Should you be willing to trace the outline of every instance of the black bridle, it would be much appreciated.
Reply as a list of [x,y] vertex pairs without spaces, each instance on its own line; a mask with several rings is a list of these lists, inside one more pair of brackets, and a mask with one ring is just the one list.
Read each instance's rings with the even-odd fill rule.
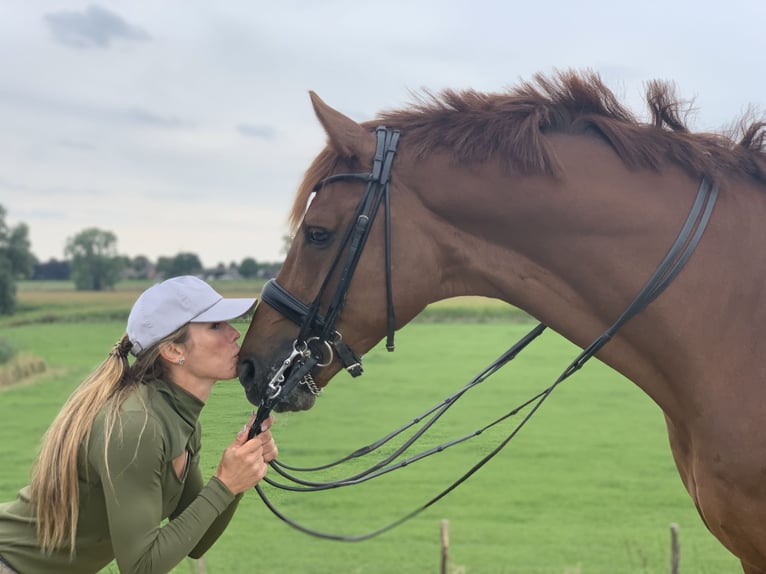
[[[353,218],[353,222],[346,230],[333,260],[316,296],[310,305],[304,304],[272,279],[265,283],[260,300],[300,326],[299,332],[293,343],[293,349],[272,378],[263,394],[255,420],[250,431],[250,437],[254,436],[275,405],[305,379],[314,367],[330,365],[334,353],[346,370],[355,378],[363,373],[361,358],[343,340],[335,325],[343,308],[349,287],[379,208],[383,203],[385,215],[385,260],[387,323],[387,350],[394,351],[395,314],[393,302],[391,270],[390,181],[393,161],[401,132],[380,126],[376,128],[376,150],[370,172],[333,174],[316,184],[313,192],[317,193],[327,184],[343,180],[356,180],[366,182],[366,187]],[[337,285],[324,315],[320,314],[320,305],[338,268],[340,273]],[[322,355],[321,350],[328,350],[329,358]]]
[[[540,323],[463,388],[399,429],[333,463],[309,469],[290,467],[275,460],[270,464],[277,473],[298,486],[280,484],[269,478],[264,479],[267,483],[283,489],[297,491],[316,491],[358,484],[423,459],[476,436],[532,405],[530,410],[504,440],[459,478],[422,506],[388,525],[363,535],[349,536],[319,532],[296,523],[274,507],[259,485],[256,489],[264,502],[276,516],[298,530],[322,538],[346,541],[361,541],[385,532],[417,515],[445,496],[481,468],[511,441],[558,385],[576,372],[605,345],[609,342],[620,328],[657,298],[679,273],[696,248],[708,223],[718,195],[718,188],[704,177],[691,209],[675,241],[653,274],[625,311],[566,368],[553,384],[511,411],[472,433],[447,442],[394,464],[391,464],[432,426],[459,398],[505,365],[547,328]],[[395,322],[391,284],[390,199],[389,194],[390,172],[399,136],[398,131],[379,126],[376,130],[377,144],[372,172],[337,174],[324,179],[317,184],[315,191],[330,182],[341,180],[361,180],[367,183],[352,225],[348,228],[327,274],[314,301],[307,306],[271,279],[265,286],[260,299],[301,327],[293,349],[269,384],[249,433],[250,437],[260,432],[260,424],[270,413],[280,396],[293,390],[314,367],[329,364],[321,355],[311,350],[310,343],[317,341],[332,352],[332,347],[352,377],[362,374],[361,361],[333,327],[341,311],[355,269],[381,202],[385,202],[386,275],[388,335],[386,347],[392,352]],[[373,452],[403,431],[425,420],[424,426],[392,454],[364,471],[343,479],[330,482],[314,482],[298,478],[289,472],[322,470]],[[320,303],[331,277],[340,264],[345,251],[346,257],[335,292],[325,315],[319,313]]]

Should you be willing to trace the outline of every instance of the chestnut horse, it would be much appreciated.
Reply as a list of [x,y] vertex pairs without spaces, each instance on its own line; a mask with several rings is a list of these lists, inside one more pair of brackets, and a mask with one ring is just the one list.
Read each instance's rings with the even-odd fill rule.
[[[317,386],[324,387],[343,366],[359,375],[358,356],[401,327],[432,302],[455,296],[476,295],[501,299],[524,310],[584,349],[622,315],[678,237],[703,182],[711,182],[719,194],[707,224],[698,232],[684,266],[665,290],[611,335],[611,341],[598,349],[597,357],[635,383],[663,410],[677,469],[707,528],[738,558],[747,574],[766,574],[766,345],[761,343],[760,330],[766,322],[766,304],[761,305],[766,277],[766,258],[757,255],[766,243],[766,166],[764,122],[739,125],[738,142],[722,134],[691,133],[685,125],[671,84],[651,81],[646,91],[652,122],[639,122],[592,72],[536,76],[504,94],[450,91],[424,98],[409,108],[382,113],[376,121],[358,124],[310,94],[314,109],[329,142],[309,167],[290,216],[297,233],[270,294],[258,308],[241,348],[240,378],[249,400],[257,405],[269,397],[278,411],[311,408]],[[278,386],[294,371],[303,384]],[[359,207],[366,183],[374,198]],[[363,220],[370,223],[368,234],[355,231]]]

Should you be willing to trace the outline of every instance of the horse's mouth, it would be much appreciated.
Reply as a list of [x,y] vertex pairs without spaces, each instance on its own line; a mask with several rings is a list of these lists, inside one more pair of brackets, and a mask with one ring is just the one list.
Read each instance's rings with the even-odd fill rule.
[[[271,381],[277,372],[277,367],[272,367],[265,372],[257,367],[253,360],[245,360],[240,362],[238,369],[240,381],[244,388],[248,401],[255,405],[259,406],[268,391],[268,385],[267,381]],[[277,412],[298,411],[307,410],[313,407],[316,401],[316,397],[319,391],[309,373],[295,387],[284,394],[280,391],[272,408]],[[289,379],[291,368],[284,372],[285,379]]]
[[281,397],[274,407],[274,411],[278,412],[301,411],[308,410],[313,407],[316,401],[316,395],[309,391],[302,383],[285,397]]

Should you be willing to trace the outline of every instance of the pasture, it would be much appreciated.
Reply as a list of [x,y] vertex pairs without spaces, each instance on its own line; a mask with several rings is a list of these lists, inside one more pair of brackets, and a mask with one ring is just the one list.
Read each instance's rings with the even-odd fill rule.
[[[418,517],[368,542],[347,543],[318,540],[293,530],[272,516],[255,493],[246,495],[230,527],[204,559],[204,572],[211,574],[288,574],[387,574],[439,572],[439,524],[443,518],[450,522],[450,572],[454,574],[657,574],[669,572],[669,524],[680,524],[682,574],[718,574],[739,571],[738,562],[706,531],[680,481],[669,451],[663,419],[659,409],[635,386],[595,360],[557,390],[506,449],[466,483]],[[387,353],[382,345],[367,353],[364,377],[354,380],[342,373],[333,381],[311,412],[278,415],[274,431],[284,463],[308,465],[336,459],[399,426],[458,389],[533,326],[522,313],[492,301],[466,299],[435,304],[418,320],[398,333],[396,353]],[[38,441],[65,398],[91,368],[102,359],[122,333],[129,306],[145,284],[122,284],[113,293],[76,293],[57,284],[22,284],[19,291],[20,312],[16,317],[0,319],[0,334],[20,350],[45,359],[48,373],[0,391],[0,442],[4,463],[0,469],[0,499],[9,500],[26,482]],[[313,528],[352,535],[376,529],[429,500],[504,438],[519,416],[464,444],[364,485],[314,494],[267,492],[287,515]],[[423,448],[475,430],[514,407],[549,385],[577,354],[577,348],[553,333],[546,333],[516,360],[459,402],[425,438]],[[203,474],[212,475],[222,452],[252,412],[237,381],[220,382],[203,413]],[[220,291],[233,296],[256,293],[261,285],[238,282],[214,284]],[[197,572],[197,565],[188,560],[173,572]]]

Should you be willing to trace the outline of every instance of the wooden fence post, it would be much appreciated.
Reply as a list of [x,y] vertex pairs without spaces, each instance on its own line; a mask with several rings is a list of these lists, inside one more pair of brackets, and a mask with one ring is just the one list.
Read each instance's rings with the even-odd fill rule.
[[680,554],[680,549],[678,533],[679,533],[679,525],[676,523],[671,523],[670,527],[671,537],[671,574],[679,574]]
[[441,521],[440,529],[441,551],[441,565],[440,574],[447,574],[449,539],[449,521],[445,519]]

